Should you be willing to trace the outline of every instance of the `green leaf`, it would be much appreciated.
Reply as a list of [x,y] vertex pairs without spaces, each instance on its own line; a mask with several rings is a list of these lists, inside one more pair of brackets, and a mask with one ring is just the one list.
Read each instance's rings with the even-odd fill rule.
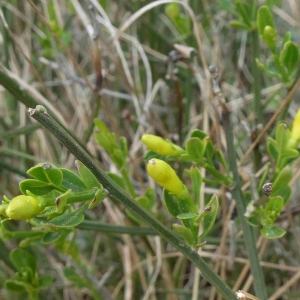
[[296,43],[289,41],[284,44],[283,48],[280,53],[279,59],[280,63],[286,67],[288,71],[289,74],[293,74],[291,73],[297,68],[299,61],[299,48]]
[[196,166],[192,166],[191,169],[190,173],[192,182],[192,187],[194,198],[195,203],[197,208],[198,208],[200,200],[200,194],[202,183],[202,178],[201,174],[199,170]]
[[90,189],[94,187],[100,188],[101,190],[102,186],[99,182],[95,176],[83,163],[78,160],[76,160],[75,163],[75,165],[82,180],[87,188]]
[[27,269],[29,268],[32,270],[32,274],[34,274],[36,270],[36,260],[34,256],[27,251],[26,251],[22,249],[15,249],[10,252],[10,260],[11,260],[13,264],[19,272],[23,272]]
[[292,177],[292,171],[290,166],[287,166],[283,168],[277,176],[276,179],[273,184],[272,196],[278,195],[278,191],[283,187],[289,185],[289,183]]
[[260,70],[266,73],[268,72],[267,68],[264,64],[260,62],[258,58],[255,59],[256,63],[256,64],[259,69]]
[[57,197],[55,202],[56,206],[56,212],[58,213],[62,213],[67,205],[68,204],[67,200],[68,201],[69,196],[71,192],[71,189],[68,189],[66,192]]
[[249,3],[245,1],[237,1],[239,0],[235,1],[236,9],[239,15],[244,22],[244,23],[248,25],[248,29],[250,29],[252,28],[251,19],[251,8]]
[[266,216],[272,219],[273,222],[276,222],[275,221],[280,214],[282,210],[284,205],[284,201],[282,197],[278,196],[276,197],[271,197],[267,203],[264,210]]
[[269,239],[278,239],[284,236],[286,232],[286,231],[279,227],[275,225],[267,225],[269,226],[264,226],[260,231],[263,236]]
[[273,139],[269,137],[267,138],[268,142],[267,144],[267,148],[269,155],[275,160],[273,161],[277,161],[278,156],[278,152],[277,147],[278,147],[277,142]]
[[77,287],[82,288],[87,286],[88,285],[86,279],[76,273],[73,268],[65,268],[64,270],[64,274],[67,279],[75,284],[76,284]]
[[190,213],[182,213],[176,216],[178,219],[184,220],[189,219],[190,219],[194,218],[198,216],[198,214]]
[[199,238],[199,239],[203,239],[209,232],[213,226],[214,224],[219,211],[219,204],[218,199],[216,195],[213,195],[206,207],[210,207],[210,208],[209,212],[204,215],[203,220],[204,229],[202,233]]
[[94,198],[90,203],[88,207],[88,209],[91,209],[98,205],[105,199],[108,194],[108,191],[102,188],[103,189],[99,189],[95,192],[95,196]]
[[282,158],[284,158],[288,160],[295,159],[299,157],[299,152],[295,149],[286,149],[282,152],[281,156],[282,154]]
[[94,124],[100,132],[105,133],[105,134],[110,133],[110,132],[105,124],[105,123],[98,119],[94,119]]
[[271,28],[275,29],[273,18],[272,14],[268,6],[263,6],[259,8],[257,16],[257,25],[259,33],[262,36],[264,34],[264,30],[266,26],[270,26]]
[[204,151],[203,149],[202,154],[205,154],[205,157],[209,160],[211,161],[213,158],[214,154],[215,150],[214,152],[214,147],[212,142],[210,138],[208,137],[204,139],[203,138],[204,146]]
[[223,9],[232,14],[236,14],[235,6],[234,5],[232,0],[217,0],[218,5]]
[[167,5],[166,4],[165,11],[166,15],[172,20],[177,17],[180,13],[180,5],[177,3],[171,3]]
[[135,200],[142,206],[148,210],[151,210],[152,206],[153,207],[155,199],[155,197],[153,201],[153,195],[152,191],[153,191],[150,187],[150,193],[148,190],[148,193],[150,197],[151,198],[147,197],[147,191],[146,194],[144,196],[136,197],[136,199]]
[[148,205],[148,209],[151,210],[155,204],[156,200],[155,193],[154,189],[150,187],[148,187],[145,192],[145,196],[147,197],[149,202]]
[[135,199],[137,203],[138,203],[145,208],[148,208],[149,203],[149,199],[145,196],[142,196],[138,197]]
[[108,172],[105,173],[121,188],[126,191],[126,184],[123,178],[118,175],[114,173]]
[[43,222],[41,225],[46,228],[47,228],[52,231],[59,231],[63,229],[66,229],[74,227],[78,225],[84,220],[84,216],[83,211],[87,208],[87,204],[86,203],[80,207],[77,211],[65,214],[62,215],[54,218],[47,222]]
[[26,192],[27,190],[34,194],[34,195],[39,196],[44,195],[55,189],[55,188],[52,184],[48,183],[33,179],[26,179],[22,181],[19,184],[20,191],[25,195],[27,194]]
[[242,21],[237,20],[233,20],[229,22],[230,26],[231,26],[236,29],[241,30],[249,30],[249,25],[248,25]]
[[277,148],[279,153],[282,153],[287,146],[288,142],[290,138],[290,131],[287,125],[283,122],[278,124],[276,128],[276,134]]
[[48,245],[52,244],[60,238],[60,236],[61,232],[48,232],[43,236],[42,241],[42,243],[46,245]]
[[190,229],[187,228],[178,224],[173,224],[173,226],[172,226],[175,231],[190,245],[193,245],[193,235]]
[[288,185],[283,185],[285,186],[281,186],[280,189],[278,189],[274,194],[272,191],[272,195],[274,196],[278,196],[282,197],[285,203],[285,204],[289,202],[290,199],[292,194],[292,190],[290,186]]
[[9,279],[7,280],[6,280],[4,285],[5,287],[6,288],[15,292],[25,292],[26,290],[26,286],[30,284],[24,283],[26,282],[21,282],[15,279]]
[[73,172],[67,169],[61,168],[60,170],[62,171],[63,175],[62,186],[67,189],[71,189],[74,192],[79,192],[85,190],[86,190],[86,188],[85,184],[80,177]]
[[229,171],[228,165],[226,160],[225,159],[223,152],[218,149],[216,149],[215,154],[217,160],[223,165],[227,172]]
[[117,148],[114,148],[112,152],[110,153],[109,153],[113,161],[120,170],[124,165],[126,161],[126,158],[121,150]]
[[106,126],[101,120],[97,119],[95,119],[94,122],[95,126],[99,129],[100,132],[95,132],[95,134],[94,135],[100,146],[105,149],[108,153],[112,153],[112,152],[116,146],[116,138],[114,134],[110,132]]
[[286,32],[286,33],[283,39],[282,44],[282,49],[284,46],[287,42],[291,41],[291,32]]
[[194,159],[202,159],[203,157],[202,153],[204,145],[202,141],[198,138],[191,138],[187,140],[186,145],[186,149],[188,154]]
[[43,275],[45,276],[40,276],[39,279],[39,288],[40,290],[47,289],[51,286],[53,281],[53,277],[49,275]]
[[62,176],[63,178],[62,172],[57,167],[50,163],[41,163],[31,168],[27,171],[27,174],[31,175],[31,176],[40,181],[51,183],[55,185],[60,186],[62,181]]
[[42,236],[42,235],[39,236],[26,238],[21,240],[18,246],[20,247],[18,248],[26,248],[35,243],[40,244],[40,240]]
[[190,133],[190,137],[193,138],[200,138],[198,139],[202,140],[207,137],[207,134],[204,132],[200,130],[197,129],[195,130]]
[[119,140],[120,150],[121,150],[123,154],[124,159],[125,161],[128,155],[128,143],[126,137],[122,136],[121,136]]
[[169,212],[173,217],[177,217],[181,212],[178,202],[178,199],[174,196],[170,194],[169,193],[168,191],[164,189],[164,194],[163,192],[164,198],[164,200],[166,207]]
[[256,214],[252,214],[251,216],[247,218],[247,222],[252,226],[254,227],[258,227],[259,225],[259,220]]
[[273,28],[269,26],[266,26],[264,29],[264,31],[262,37],[263,40],[267,45],[271,51],[275,54],[276,52],[276,41],[277,31]]

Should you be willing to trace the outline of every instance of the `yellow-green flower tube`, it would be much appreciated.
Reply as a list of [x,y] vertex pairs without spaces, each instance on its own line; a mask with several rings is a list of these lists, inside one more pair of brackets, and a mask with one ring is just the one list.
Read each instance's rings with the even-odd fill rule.
[[170,142],[165,140],[158,136],[149,134],[144,134],[142,137],[142,141],[148,148],[150,150],[158,154],[165,156],[173,156],[177,157],[181,155],[184,151],[182,148]]
[[177,195],[181,194],[184,190],[184,185],[170,165],[163,161],[158,159],[152,159],[148,161],[147,166],[147,171],[148,173],[156,182],[158,184],[170,192],[175,195]]
[[288,148],[296,148],[298,145],[300,141],[300,109],[299,109],[294,119],[293,125],[292,127],[290,139],[288,144]]
[[179,178],[173,169],[165,162],[161,160],[157,159],[150,159],[147,164],[147,172],[156,182],[158,184],[164,188],[169,192],[185,203],[187,205],[188,211],[181,211],[186,212],[197,213],[197,210],[193,201],[190,196],[189,191]]
[[8,218],[16,220],[26,220],[31,218],[35,215],[41,212],[44,208],[41,202],[36,198],[31,196],[23,195],[19,195],[11,200],[8,204],[7,209],[6,207],[5,214],[6,214]]

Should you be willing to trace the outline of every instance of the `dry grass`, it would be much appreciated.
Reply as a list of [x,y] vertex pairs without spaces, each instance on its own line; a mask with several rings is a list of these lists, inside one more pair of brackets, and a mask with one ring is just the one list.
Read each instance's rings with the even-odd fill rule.
[[[100,149],[91,134],[92,118],[99,117],[118,136],[124,136],[128,139],[131,176],[138,195],[143,195],[147,186],[156,187],[144,171],[143,155],[145,151],[140,140],[142,133],[154,133],[183,144],[188,132],[195,128],[200,128],[209,134],[218,148],[226,150],[224,131],[218,120],[218,106],[212,94],[207,65],[216,64],[220,70],[223,92],[233,112],[237,154],[240,160],[240,172],[244,181],[244,190],[249,191],[250,176],[253,172],[251,154],[257,142],[263,150],[266,136],[272,133],[277,118],[287,102],[291,100],[286,121],[291,122],[299,105],[297,97],[289,98],[289,93],[278,81],[263,77],[264,127],[256,141],[251,141],[247,129],[251,130],[254,125],[253,98],[251,86],[253,80],[250,69],[251,59],[249,40],[246,32],[233,30],[228,23],[233,17],[218,5],[219,1],[190,1],[188,6],[187,1],[77,1],[17,1],[0,4],[0,25],[2,29],[0,69],[12,78],[37,101],[52,110],[56,117],[83,141],[94,157],[102,158],[99,162],[106,171],[117,172],[107,153]],[[49,291],[43,294],[43,299],[93,299],[88,288],[79,289],[67,282],[63,274],[63,268],[69,265],[90,281],[102,299],[222,299],[192,265],[157,237],[113,236],[91,232],[76,231],[73,236],[80,251],[73,257],[70,252],[58,251],[51,247],[39,247],[33,250],[39,260],[39,269],[54,276],[55,282]],[[280,225],[287,230],[286,236],[277,241],[269,241],[258,235],[257,245],[265,276],[270,299],[300,299],[299,215],[292,215],[292,208],[299,203],[299,161],[293,165],[294,175],[293,181],[294,193],[291,205]],[[217,188],[203,185],[201,198],[202,208],[210,193],[218,193],[221,200],[220,216],[211,235],[216,241],[199,250],[200,255],[207,258],[212,268],[235,290],[241,289],[253,293],[252,280],[244,244],[237,242],[243,235],[234,219],[234,203],[224,187]],[[48,161],[74,170],[74,158],[57,140],[41,128],[33,133],[1,141],[0,151],[2,160],[24,172],[38,162]],[[194,34],[178,42],[195,48],[196,56],[190,61],[181,61],[174,66],[178,73],[167,80],[167,58],[180,34],[164,14],[165,3],[181,2],[194,27]],[[0,86],[1,132],[32,124],[26,113],[27,109]],[[290,29],[299,44],[300,10],[298,0],[287,0],[273,10],[280,36]],[[88,218],[118,225],[130,225],[122,207],[106,200],[103,205],[88,213]],[[21,175],[1,169],[0,192],[9,196],[17,195]],[[172,222],[161,202],[161,191],[157,189],[158,199],[154,212],[170,227]],[[0,282],[12,272],[1,261]],[[2,299],[10,299],[8,292],[1,288]],[[16,248],[16,241],[7,241],[8,249]],[[14,224],[21,229],[29,228],[27,224]],[[258,182],[265,167],[256,173]],[[266,50],[262,45],[261,58],[266,56]],[[182,111],[178,107],[178,97],[182,103]],[[264,164],[269,158],[264,155]]]

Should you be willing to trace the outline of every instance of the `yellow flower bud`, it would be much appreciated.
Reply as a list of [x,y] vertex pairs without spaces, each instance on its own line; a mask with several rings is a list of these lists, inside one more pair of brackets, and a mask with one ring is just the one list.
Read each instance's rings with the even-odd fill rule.
[[290,139],[288,143],[288,148],[296,148],[298,145],[300,141],[300,109],[299,109],[294,119],[293,125],[292,127]]
[[298,141],[300,138],[300,109],[299,109],[296,115],[294,120],[291,134],[291,138]]
[[152,151],[158,154],[165,156],[179,156],[185,151],[182,148],[170,142],[165,140],[158,136],[149,134],[146,134],[142,136],[142,142]]
[[184,190],[184,185],[175,172],[167,163],[161,160],[157,159],[152,159],[148,161],[147,166],[147,171],[148,173],[156,182],[158,184],[167,190],[171,193],[175,195],[181,194]]
[[24,220],[32,218],[35,215],[41,212],[44,208],[40,201],[36,198],[31,196],[23,195],[19,195],[11,200],[8,205],[5,211],[6,214],[8,218],[16,220]]

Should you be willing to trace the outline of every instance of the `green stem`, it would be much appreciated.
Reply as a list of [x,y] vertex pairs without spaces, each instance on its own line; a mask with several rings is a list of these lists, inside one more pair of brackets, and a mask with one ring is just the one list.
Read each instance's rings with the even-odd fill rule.
[[26,134],[32,133],[34,131],[42,127],[41,126],[41,125],[37,123],[33,124],[30,124],[23,127],[7,131],[5,133],[1,133],[0,136],[0,140],[2,140],[14,138],[21,135]]
[[29,178],[29,175],[24,171],[17,167],[16,167],[12,164],[3,160],[0,160],[0,169],[5,170],[5,169],[11,172],[19,175],[25,178]]
[[222,113],[222,118],[224,126],[224,130],[226,135],[227,147],[229,161],[229,165],[230,169],[233,174],[235,185],[232,191],[233,196],[236,202],[236,206],[238,213],[239,219],[243,230],[245,243],[250,263],[250,267],[253,277],[254,283],[254,287],[257,297],[261,300],[267,300],[267,293],[263,274],[262,270],[257,253],[256,244],[253,230],[247,222],[244,215],[246,211],[245,203],[243,197],[241,189],[240,180],[237,167],[236,159],[236,155],[234,143],[233,130],[230,119],[230,114],[225,105],[224,105]]
[[92,111],[92,115],[88,124],[88,126],[84,134],[82,139],[84,143],[87,143],[89,140],[93,132],[94,127],[94,123],[93,120],[98,116],[101,106],[101,97],[97,94],[93,96],[93,101],[95,104],[95,106]]
[[109,192],[110,196],[121,202],[123,205],[134,213],[157,232],[162,237],[177,249],[198,268],[201,270],[202,276],[211,283],[225,299],[237,299],[234,293],[226,284],[205,262],[200,256],[189,247],[173,232],[168,229],[160,222],[154,218],[141,206],[106,175],[105,173],[81,147],[74,140],[69,134],[65,131],[46,113],[42,112],[44,108],[39,106],[35,109],[29,109],[29,114],[49,130],[69,149],[71,153],[87,167],[90,169],[99,181]]
[[254,95],[254,108],[255,116],[257,117],[256,124],[259,124],[263,122],[263,117],[262,112],[263,114],[261,99],[261,81],[260,70],[259,70],[255,59],[260,57],[259,56],[260,51],[259,46],[259,39],[258,32],[259,31],[255,30],[251,32],[252,48],[252,75],[254,79],[253,85]]
[[[256,126],[255,127],[255,131],[257,131],[257,125],[259,124],[263,124],[263,113],[261,97],[261,78],[260,71],[256,63],[256,58],[259,58],[260,51],[259,42],[259,37],[258,30],[254,30],[251,34],[252,58],[252,75],[254,79],[253,85],[254,95],[254,111],[255,115],[257,118],[255,122]],[[259,149],[258,145],[254,150],[254,167],[255,171],[258,171],[261,167],[261,160],[262,158]],[[255,2],[255,0],[253,4],[254,5],[256,6]]]
[[76,226],[77,229],[88,230],[94,230],[100,232],[102,232],[108,234],[120,234],[139,235],[157,235],[157,233],[151,228],[142,227],[122,226],[118,226],[105,223],[103,223],[96,221],[92,221],[84,220],[80,225]]
[[231,177],[227,176],[225,176],[217,170],[212,166],[210,164],[206,163],[204,167],[207,171],[213,175],[214,175],[214,177],[220,180],[222,180],[223,183],[228,186],[232,184],[232,180]]

